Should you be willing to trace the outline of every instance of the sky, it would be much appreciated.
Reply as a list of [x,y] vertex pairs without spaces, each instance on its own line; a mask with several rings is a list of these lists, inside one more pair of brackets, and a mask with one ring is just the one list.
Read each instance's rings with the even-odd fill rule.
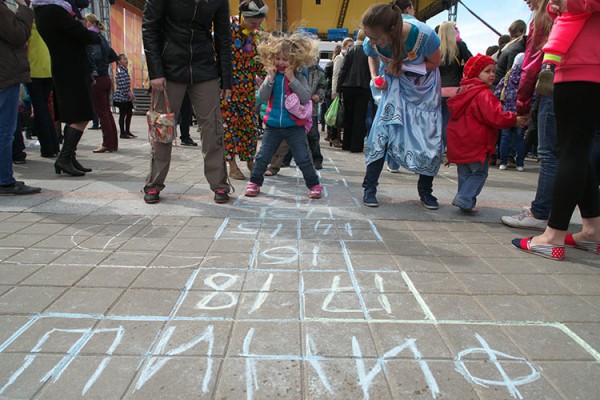
[[[513,21],[520,19],[524,21],[528,24],[531,18],[531,12],[524,0],[462,0],[470,9],[498,31],[503,34],[508,34],[508,28]],[[474,17],[459,3],[457,17],[457,25],[461,33],[461,37],[465,42],[470,50],[473,54],[480,53],[485,54],[485,50],[491,45],[496,44],[498,36],[481,22]],[[448,19],[448,13],[444,12],[426,21],[429,26],[433,27]]]

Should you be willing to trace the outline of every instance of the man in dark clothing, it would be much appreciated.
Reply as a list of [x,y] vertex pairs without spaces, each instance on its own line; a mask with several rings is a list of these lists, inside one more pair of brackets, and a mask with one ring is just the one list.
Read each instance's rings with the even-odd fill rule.
[[[220,107],[220,96],[230,96],[232,84],[231,32],[229,6],[228,0],[197,1],[193,0],[183,0],[175,2],[167,0],[146,0],[144,8],[142,26],[143,41],[148,67],[150,82],[154,92],[166,90],[172,110],[175,114],[179,114],[184,95],[188,93],[199,124],[202,128],[201,139],[204,158],[204,174],[214,194],[215,203],[228,203],[230,188],[228,182],[225,162],[224,133]],[[144,188],[146,203],[157,203],[168,172],[171,158],[172,144],[154,143],[152,153],[151,170]],[[164,104],[159,101],[157,106],[163,110]],[[214,27],[214,39],[212,35]]]
[[364,139],[367,133],[366,120],[369,102],[371,98],[370,83],[371,79],[368,62],[368,58],[364,52],[362,43],[366,36],[362,30],[358,32],[356,44],[349,50],[344,59],[338,80],[338,86],[334,92],[342,93],[345,120],[344,123],[344,132],[342,146],[342,150],[348,150],[354,153],[362,152],[364,145]]
[[0,195],[14,195],[38,193],[42,189],[28,186],[22,182],[16,181],[13,175],[13,168],[12,145],[17,124],[20,83],[30,82],[29,73],[30,73],[26,50],[26,45],[31,32],[34,16],[33,10],[30,9],[24,0],[17,0],[18,9],[14,14],[6,5],[4,0],[0,0],[0,58],[3,62],[0,62]]

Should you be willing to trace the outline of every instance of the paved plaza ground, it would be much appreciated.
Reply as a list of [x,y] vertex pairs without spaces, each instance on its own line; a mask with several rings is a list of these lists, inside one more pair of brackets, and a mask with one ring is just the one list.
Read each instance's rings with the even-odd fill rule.
[[418,203],[415,174],[383,172],[379,189],[379,209],[361,205],[364,156],[332,149],[322,140],[325,163],[321,174],[325,198],[309,201],[299,170],[284,168],[279,176],[267,178],[260,197],[243,197],[244,182],[234,181],[236,192],[228,205],[216,205],[204,178],[201,148],[175,146],[166,189],[159,205],[146,205],[140,192],[150,164],[144,117],[134,117],[135,140],[121,140],[117,153],[92,154],[101,141],[101,131],[87,131],[77,154],[81,162],[95,171],[79,178],[53,174],[52,160],[44,159],[32,148],[26,165],[14,166],[17,178],[44,188],[40,195],[0,198],[0,399],[275,399],[596,399],[600,388],[600,257],[570,248],[563,263],[521,253],[510,245],[510,239],[535,233],[503,227],[499,216],[516,214],[534,198],[538,165],[529,159],[524,172],[492,170],[479,202],[480,214],[465,216],[450,204],[456,189],[456,169],[443,167],[433,186],[442,208],[429,212]]

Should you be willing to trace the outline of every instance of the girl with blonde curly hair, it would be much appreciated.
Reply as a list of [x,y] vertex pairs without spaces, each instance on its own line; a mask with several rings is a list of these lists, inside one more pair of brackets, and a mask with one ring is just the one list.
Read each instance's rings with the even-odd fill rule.
[[264,175],[269,163],[282,141],[286,141],[298,166],[302,172],[306,185],[309,189],[308,197],[316,199],[321,198],[323,190],[311,158],[306,134],[312,124],[312,107],[311,94],[306,78],[301,72],[303,68],[313,65],[318,55],[318,42],[309,36],[299,33],[288,35],[271,35],[268,40],[259,45],[258,49],[261,60],[268,74],[259,91],[259,96],[262,101],[269,101],[264,119],[265,129],[260,150],[256,158],[249,182],[245,191],[246,196],[253,197],[258,195],[264,180]]

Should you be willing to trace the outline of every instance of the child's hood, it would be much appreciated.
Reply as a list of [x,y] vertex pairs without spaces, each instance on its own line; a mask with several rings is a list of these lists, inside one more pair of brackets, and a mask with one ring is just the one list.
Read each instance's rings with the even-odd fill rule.
[[478,96],[482,91],[491,89],[483,81],[478,78],[473,78],[471,79],[463,79],[461,82],[461,86],[458,93],[447,101],[448,108],[451,112],[451,117],[454,119],[461,117],[466,111],[468,107],[476,96]]

